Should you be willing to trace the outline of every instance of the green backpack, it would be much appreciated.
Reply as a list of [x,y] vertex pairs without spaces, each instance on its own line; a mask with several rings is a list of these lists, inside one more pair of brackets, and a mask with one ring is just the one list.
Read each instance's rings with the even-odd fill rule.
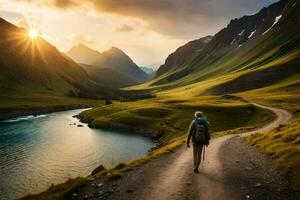
[[196,129],[194,136],[194,142],[199,143],[205,143],[206,141],[205,130],[205,126],[203,124],[199,124],[196,122],[195,121]]

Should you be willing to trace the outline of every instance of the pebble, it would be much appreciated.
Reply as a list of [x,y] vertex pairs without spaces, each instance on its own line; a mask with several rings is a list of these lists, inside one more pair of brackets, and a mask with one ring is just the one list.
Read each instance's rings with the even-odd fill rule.
[[104,184],[101,183],[97,184],[97,187],[102,187],[103,185]]
[[261,183],[257,183],[256,182],[255,187],[261,187],[263,185]]
[[249,199],[250,199],[250,195],[246,195],[246,198]]
[[73,197],[77,197],[79,195],[77,193],[73,193],[72,195]]

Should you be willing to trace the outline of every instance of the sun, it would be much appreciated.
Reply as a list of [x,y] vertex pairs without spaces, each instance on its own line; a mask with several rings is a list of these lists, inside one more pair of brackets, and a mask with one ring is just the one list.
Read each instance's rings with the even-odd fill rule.
[[38,31],[34,29],[30,29],[28,32],[28,36],[33,40],[37,38],[39,35]]

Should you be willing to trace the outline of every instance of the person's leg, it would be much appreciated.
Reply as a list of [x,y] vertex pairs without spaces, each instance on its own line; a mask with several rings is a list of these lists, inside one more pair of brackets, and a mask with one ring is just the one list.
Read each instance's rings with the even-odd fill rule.
[[195,171],[197,165],[198,153],[197,145],[194,143],[193,144],[193,160],[194,162],[193,163],[194,165],[193,166]]
[[201,144],[198,145],[198,149],[197,153],[198,159],[197,159],[198,161],[197,166],[197,170],[199,168],[201,161],[202,155],[203,145]]
[[194,172],[197,173],[198,171],[198,170],[201,160],[202,145],[196,144],[194,142],[193,146],[194,160]]
[[201,160],[202,149],[203,145],[201,144],[193,144],[194,158],[194,172],[196,173],[200,172],[198,170]]

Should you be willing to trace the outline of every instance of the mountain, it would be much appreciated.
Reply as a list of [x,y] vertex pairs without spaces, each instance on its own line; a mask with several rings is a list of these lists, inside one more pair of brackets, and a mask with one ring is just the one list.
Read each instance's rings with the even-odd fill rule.
[[90,78],[83,68],[73,61],[67,58],[59,52],[56,48],[40,37],[34,39],[30,39],[25,29],[19,28],[1,18],[0,19],[0,90],[1,96],[17,95],[26,96],[31,96],[36,94],[45,95],[73,96],[82,97],[93,97],[102,98],[112,93],[113,91],[104,87],[103,85],[97,84],[93,81]]
[[84,64],[80,64],[84,70],[88,73],[92,80],[93,80],[98,83],[100,83],[108,87],[117,88],[121,88],[138,84],[140,82],[138,82],[131,77],[130,77],[125,74],[121,74],[123,73],[114,70],[110,68],[105,68],[97,67],[92,65]]
[[227,27],[215,34],[209,43],[208,43],[197,53],[191,53],[189,59],[183,63],[179,62],[175,65],[167,65],[172,67],[161,66],[156,78],[149,83],[149,87],[169,88],[183,86],[196,83],[202,84],[200,94],[212,95],[242,92],[277,84],[299,75],[300,33],[299,35],[300,25],[299,15],[300,9],[300,4],[295,0],[282,0],[275,3],[253,15],[231,20]]
[[[91,66],[95,66],[97,68],[93,68],[93,76],[97,76],[97,80],[100,80],[101,73],[104,67],[107,76],[111,75],[107,72],[112,72],[111,76],[114,77],[118,76],[120,80],[121,79],[119,83],[123,82],[127,84],[118,85],[123,87],[140,83],[144,82],[148,80],[148,75],[134,63],[130,57],[121,50],[115,47],[101,53],[97,51],[93,50],[86,46],[82,44],[74,47],[69,50],[66,55],[75,60],[76,62],[86,64]],[[116,87],[114,84],[112,87]],[[98,69],[99,71],[95,70]]]
[[149,67],[140,67],[144,72],[148,74],[152,74],[156,72],[153,68]]
[[168,56],[165,62],[158,70],[156,76],[159,76],[169,71],[175,70],[177,69],[187,61],[196,53],[201,51],[205,46],[208,43],[212,40],[212,36],[208,36],[192,41],[191,41],[183,46],[180,47],[174,52]]

